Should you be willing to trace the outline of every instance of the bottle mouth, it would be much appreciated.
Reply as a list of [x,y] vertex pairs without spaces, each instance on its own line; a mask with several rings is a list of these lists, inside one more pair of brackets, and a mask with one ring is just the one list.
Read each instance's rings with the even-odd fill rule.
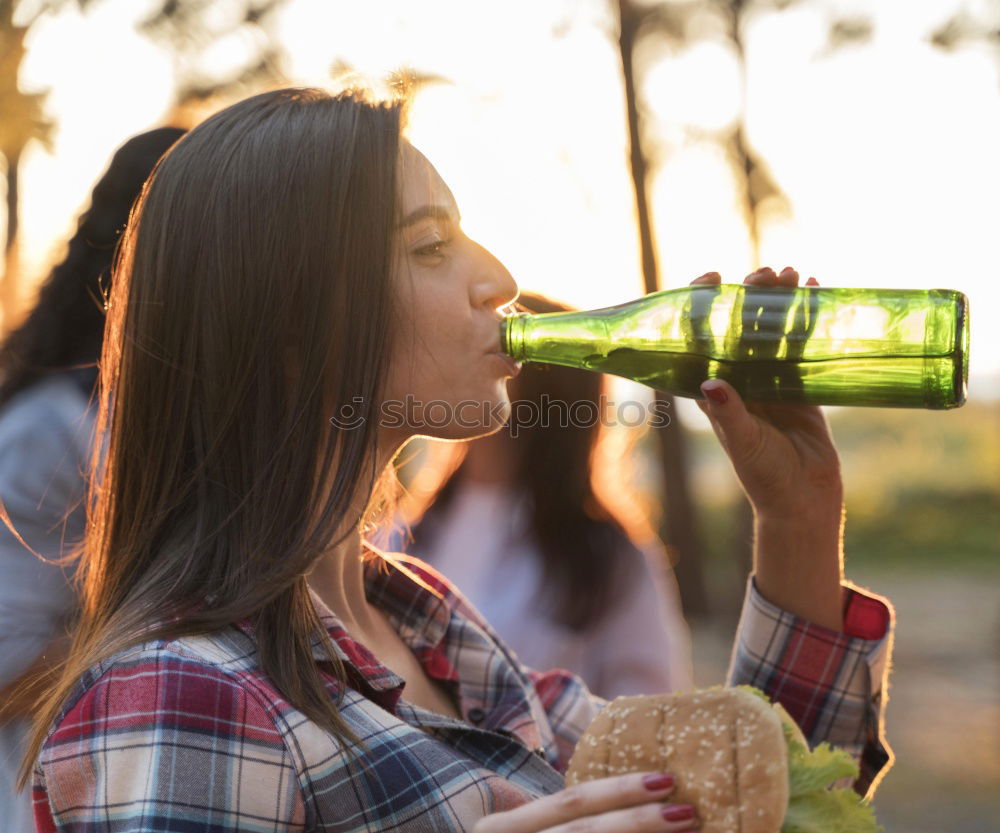
[[517,313],[504,317],[500,323],[500,345],[501,351],[516,361],[524,361],[524,334],[525,326],[530,315],[526,313]]

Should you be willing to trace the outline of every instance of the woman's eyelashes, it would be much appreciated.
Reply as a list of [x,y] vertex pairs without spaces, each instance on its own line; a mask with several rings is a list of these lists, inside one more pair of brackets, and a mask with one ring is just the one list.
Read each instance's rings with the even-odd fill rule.
[[426,230],[418,239],[410,251],[414,256],[427,262],[433,263],[444,259],[450,246],[454,242],[455,236],[452,230],[443,228],[438,224]]
[[444,256],[444,250],[450,241],[447,239],[436,239],[431,241],[423,243],[414,249],[413,253],[419,257],[428,258],[440,258]]

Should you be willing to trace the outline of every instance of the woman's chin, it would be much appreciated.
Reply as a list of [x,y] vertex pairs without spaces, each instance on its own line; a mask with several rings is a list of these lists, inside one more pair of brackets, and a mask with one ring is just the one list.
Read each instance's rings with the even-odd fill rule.
[[425,424],[413,426],[417,434],[441,440],[462,441],[470,440],[495,433],[501,429],[508,423],[511,413],[511,404],[506,397],[495,402],[484,401],[473,406],[472,402],[466,402],[464,407],[457,409],[448,421],[426,420]]

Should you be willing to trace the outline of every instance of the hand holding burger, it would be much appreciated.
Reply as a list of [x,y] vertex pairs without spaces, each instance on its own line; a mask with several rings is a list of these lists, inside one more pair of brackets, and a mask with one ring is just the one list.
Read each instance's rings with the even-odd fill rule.
[[667,801],[673,792],[673,778],[663,771],[620,775],[577,784],[512,809],[484,816],[474,826],[473,833],[573,833],[586,830],[595,833],[694,833],[698,828],[698,822],[692,806]]
[[570,763],[566,783],[571,785],[595,779],[657,769],[671,772],[676,784],[670,801],[694,805],[702,833],[876,833],[879,829],[872,810],[852,789],[828,789],[833,782],[845,777],[857,777],[857,765],[846,752],[823,743],[812,752],[797,725],[779,704],[771,705],[764,693],[746,686],[735,688],[720,687],[670,695],[620,697],[604,708],[581,739]]

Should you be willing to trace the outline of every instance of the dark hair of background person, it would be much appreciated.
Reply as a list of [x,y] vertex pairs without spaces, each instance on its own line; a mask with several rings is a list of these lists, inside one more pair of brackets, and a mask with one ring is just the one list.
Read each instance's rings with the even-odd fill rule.
[[0,407],[10,401],[16,394],[53,373],[74,371],[84,393],[89,398],[97,376],[96,365],[100,355],[105,321],[104,300],[109,290],[112,263],[117,244],[144,183],[158,160],[186,131],[176,127],[162,127],[131,137],[115,153],[106,171],[93,189],[90,204],[79,220],[64,257],[51,271],[40,287],[36,303],[24,321],[8,335],[0,348]]
[[[351,749],[354,741],[312,653],[317,640],[324,645],[342,696],[347,673],[316,613],[305,577],[316,561],[370,517],[375,495],[391,480],[392,466],[377,472],[377,421],[394,329],[406,320],[393,309],[392,265],[397,218],[397,167],[404,103],[375,102],[356,92],[333,95],[318,89],[281,89],[253,96],[216,113],[186,134],[160,162],[128,224],[113,278],[101,364],[99,434],[109,439],[104,473],[94,481],[81,564],[82,615],[61,678],[41,705],[21,772],[22,784],[66,698],[89,666],[137,643],[217,631],[242,621],[252,626],[262,669],[293,705]],[[361,428],[337,429],[329,418],[360,396]]]
[[[555,621],[578,632],[595,625],[619,600],[642,557],[619,519],[594,491],[594,478],[602,473],[595,471],[594,453],[602,427],[598,420],[589,425],[560,424],[559,411],[551,408],[548,428],[528,420],[518,425],[518,414],[539,413],[545,395],[551,403],[592,403],[596,414],[603,387],[603,375],[569,367],[526,363],[508,388],[513,405],[510,424],[502,430],[509,433],[516,425],[517,439],[508,438],[515,471],[513,491],[528,498],[529,526],[523,533],[536,541],[543,575],[539,603],[552,612]],[[464,463],[459,465],[438,491],[410,533],[415,544],[425,535],[433,536],[462,485]],[[538,313],[567,311],[569,307],[537,294],[522,292],[516,304],[523,311]],[[518,407],[517,402],[532,403],[532,407]]]

